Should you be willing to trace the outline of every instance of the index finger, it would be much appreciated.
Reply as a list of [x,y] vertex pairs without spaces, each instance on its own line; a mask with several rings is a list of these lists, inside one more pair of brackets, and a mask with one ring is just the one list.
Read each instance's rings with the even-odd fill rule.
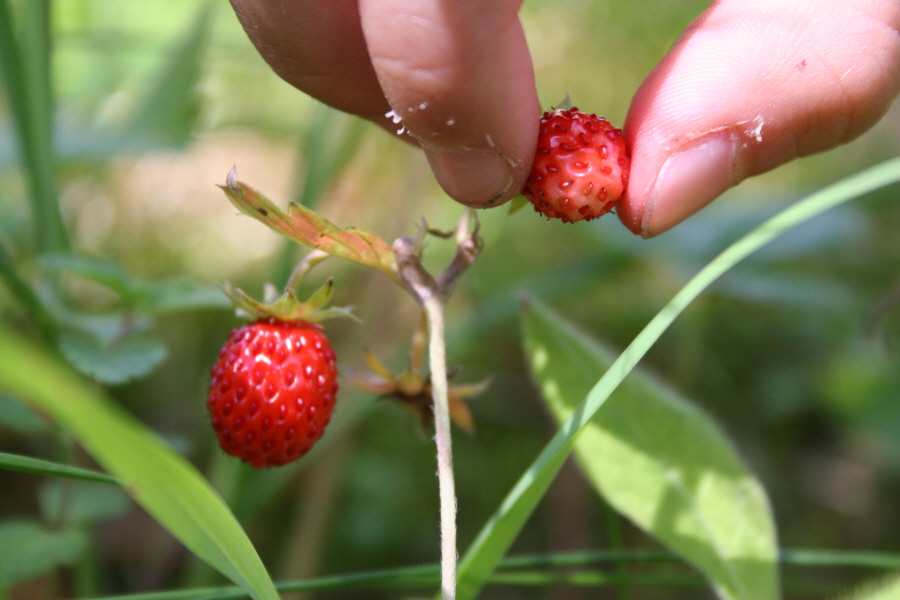
[[439,182],[451,197],[469,206],[484,207],[499,205],[519,193],[529,171],[534,154],[540,113],[530,55],[518,16],[519,0],[360,0],[360,17],[368,51],[378,80],[399,126],[417,138],[424,149]]

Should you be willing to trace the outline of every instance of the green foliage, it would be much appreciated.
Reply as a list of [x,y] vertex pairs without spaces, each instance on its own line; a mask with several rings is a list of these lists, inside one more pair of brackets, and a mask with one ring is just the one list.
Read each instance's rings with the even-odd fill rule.
[[87,534],[79,530],[71,529],[52,531],[36,522],[28,520],[8,520],[0,523],[0,592],[7,590],[17,583],[33,578],[46,572],[55,566],[71,564],[77,560],[88,544]]
[[80,331],[66,331],[59,336],[59,348],[64,357],[81,372],[94,378],[98,381],[109,384],[120,384],[132,379],[142,377],[160,365],[166,358],[166,347],[160,342],[147,336],[129,335],[124,339],[105,344],[100,340]]
[[[0,0],[0,316],[20,336],[1,340],[0,379],[23,388],[0,387],[0,591],[44,574],[56,597],[102,597],[142,588],[145,600],[246,597],[249,591],[197,573],[187,552],[146,556],[139,509],[122,498],[123,489],[154,505],[161,523],[216,562],[238,545],[235,570],[257,551],[279,580],[278,592],[329,590],[342,597],[395,598],[404,587],[417,596],[438,586],[432,447],[403,413],[343,387],[332,435],[302,462],[277,471],[252,471],[215,450],[202,407],[209,365],[232,323],[231,304],[211,280],[227,279],[248,290],[287,280],[300,247],[288,242],[272,254],[259,249],[261,227],[202,195],[221,197],[214,185],[233,163],[250,180],[342,225],[359,226],[390,239],[411,233],[420,214],[440,228],[456,220],[459,209],[433,184],[423,158],[369,124],[312,101],[279,80],[255,51],[231,12],[208,1]],[[648,536],[626,525],[619,543],[603,529],[604,513],[590,485],[569,474],[553,484],[571,448],[578,454],[639,376],[628,367],[640,361],[720,421],[767,485],[784,539],[821,548],[782,551],[785,599],[830,597],[849,584],[900,566],[897,553],[861,550],[899,547],[896,495],[900,478],[897,287],[900,217],[895,188],[873,195],[864,205],[835,209],[775,240],[784,222],[773,221],[685,289],[591,391],[600,374],[575,373],[556,389],[569,410],[586,397],[581,419],[567,421],[542,455],[553,426],[526,370],[518,338],[519,290],[541,298],[615,347],[625,347],[666,301],[717,252],[763,219],[811,190],[898,153],[894,109],[880,126],[848,147],[792,163],[731,190],[724,199],[656,240],[635,240],[612,217],[583,227],[558,227],[526,212],[482,211],[486,250],[462,282],[448,314],[451,364],[465,365],[464,381],[492,377],[491,390],[472,404],[476,433],[455,437],[461,543],[470,544],[461,572],[462,592],[470,597],[558,597],[556,585],[589,587],[583,594],[640,598],[693,599],[711,592],[691,569],[709,542],[678,554],[638,551]],[[708,2],[634,2],[526,2],[520,12],[535,61],[541,103],[548,107],[570,90],[578,105],[622,123],[632,93],[679,33]],[[365,326],[329,325],[343,369],[360,367],[366,345],[392,366],[406,361],[405,339],[416,315],[364,270],[335,268],[336,301],[354,303]],[[664,541],[666,529],[646,517],[649,498],[621,484],[626,475],[654,480],[652,468],[625,473],[617,461],[585,470],[615,508]],[[659,412],[646,408],[644,395],[629,403],[653,415],[666,450],[682,458],[681,433],[711,434],[664,391]],[[149,428],[166,438],[209,479],[242,522],[209,523],[209,488]],[[586,341],[533,304],[521,315],[548,340]],[[894,178],[886,164],[848,184],[860,194]],[[588,341],[573,362],[602,372],[610,357]],[[859,590],[853,600],[899,597],[894,577]],[[799,222],[844,199],[833,187],[791,220]],[[617,551],[557,552],[561,539],[574,530],[578,548],[622,544]],[[97,471],[63,430],[74,434],[111,474]],[[57,377],[65,359],[107,390],[73,376]],[[22,403],[24,387],[41,393],[53,411]],[[725,274],[687,312],[669,324],[718,274]],[[34,343],[49,371],[29,368]],[[744,253],[768,245],[739,268],[728,270]],[[390,274],[390,250],[375,257]],[[440,244],[432,245],[427,258],[442,261]],[[729,460],[720,473],[746,473]],[[129,532],[128,549],[109,543]],[[320,222],[330,236],[349,231]],[[242,541],[241,525],[252,537],[255,551]],[[125,518],[90,526],[125,509]],[[708,578],[730,579],[713,565]],[[288,218],[315,221],[301,209]],[[620,436],[636,434],[626,420]]]
[[230,308],[227,298],[213,286],[194,284],[176,279],[151,282],[129,276],[117,263],[92,257],[72,254],[52,254],[43,256],[41,262],[53,280],[66,274],[94,282],[106,288],[117,297],[115,306],[98,314],[74,305],[52,286],[43,287],[41,308],[52,315],[58,348],[65,358],[81,372],[104,384],[120,384],[146,375],[158,367],[167,357],[167,349],[161,341],[148,332],[157,317],[173,312],[213,308]]
[[36,413],[27,406],[3,394],[0,394],[0,427],[4,427],[16,431],[24,433],[33,433],[42,432],[48,429],[48,423],[40,418]]
[[892,159],[827,187],[792,205],[764,222],[728,247],[690,280],[655,316],[610,366],[540,454],[522,476],[465,554],[459,567],[459,598],[475,598],[493,567],[508,548],[547,489],[580,435],[594,415],[675,319],[709,286],[738,263],[779,236],[827,210],[873,190],[900,181],[900,159]]
[[[590,481],[608,503],[704,572],[723,599],[761,600],[778,598],[777,547],[775,528],[766,494],[758,480],[749,472],[719,428],[697,408],[636,368],[609,398],[575,441],[575,454]],[[529,301],[523,313],[524,338],[531,366],[544,398],[560,425],[568,421],[597,378],[613,364],[616,354],[583,334],[540,303]]]
[[50,0],[39,0],[23,3],[20,24],[13,23],[13,11],[9,0],[1,0],[0,5],[0,70],[16,127],[24,173],[29,185],[35,241],[42,252],[64,251],[69,245],[59,206],[53,126],[53,104],[51,82]]
[[875,583],[870,583],[850,594],[840,599],[842,600],[895,600],[900,597],[900,576],[895,574]]
[[64,479],[49,479],[41,487],[39,493],[39,501],[44,519],[52,523],[64,522],[78,524],[89,523],[125,515],[130,507],[127,496],[121,488],[97,482],[81,481],[68,481]]
[[24,398],[52,416],[71,432],[99,463],[120,480],[135,500],[164,525],[191,550],[245,589],[256,600],[272,599],[278,597],[266,571],[242,529],[228,509],[193,467],[131,417],[87,386],[70,370],[24,339],[0,328],[0,389]]

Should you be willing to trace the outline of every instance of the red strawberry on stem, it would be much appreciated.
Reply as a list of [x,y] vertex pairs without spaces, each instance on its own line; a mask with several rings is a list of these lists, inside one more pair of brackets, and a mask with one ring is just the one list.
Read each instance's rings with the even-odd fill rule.
[[225,344],[213,369],[207,406],[222,449],[229,454],[260,468],[287,464],[303,456],[321,436],[330,420],[338,388],[334,353],[320,326],[304,321],[286,322],[270,318],[256,321],[234,330]]
[[319,310],[331,298],[332,286],[330,280],[305,303],[300,303],[290,290],[274,302],[268,305],[252,300],[240,290],[223,285],[223,290],[241,310],[256,320],[232,331],[212,369],[207,405],[213,427],[222,450],[258,468],[283,465],[302,457],[322,435],[334,409],[338,387],[334,352],[321,326],[314,322],[338,314],[348,314],[342,309]]
[[621,130],[613,127],[607,120],[594,114],[586,114],[574,107],[570,109],[547,111],[542,116],[535,160],[523,192],[538,211],[551,218],[559,218],[564,222],[589,221],[610,211],[626,189],[630,167],[630,159]]

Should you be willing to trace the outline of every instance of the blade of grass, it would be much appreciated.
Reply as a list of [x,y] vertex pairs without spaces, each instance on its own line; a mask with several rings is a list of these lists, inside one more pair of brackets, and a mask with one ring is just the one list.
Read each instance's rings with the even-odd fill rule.
[[87,481],[115,484],[120,484],[119,480],[107,474],[96,471],[74,467],[62,464],[30,457],[0,452],[0,469],[23,472],[40,475],[54,476]]
[[803,567],[818,567],[853,566],[873,568],[900,569],[900,553],[867,551],[804,549],[783,550],[781,557],[782,564]]
[[228,508],[193,467],[159,438],[85,382],[60,359],[0,325],[0,390],[27,401],[51,416],[72,434],[100,465],[121,481],[127,492],[190,550],[208,562],[257,600],[277,600],[278,595],[258,555],[238,522]]
[[68,241],[59,207],[53,137],[53,113],[51,79],[50,0],[32,0],[22,3],[22,19],[21,36],[17,35],[9,0],[0,0],[0,69],[7,94],[16,131],[24,174],[29,187],[34,233],[38,248],[42,252],[62,252],[68,248]]
[[[504,558],[498,564],[498,569],[532,569],[528,571],[494,573],[487,583],[504,583],[520,585],[544,585],[561,582],[557,580],[541,579],[534,569],[542,567],[573,567],[614,563],[683,562],[671,552],[657,550],[603,550],[549,554],[526,555]],[[281,593],[335,589],[373,587],[431,587],[439,583],[440,567],[437,563],[321,577],[308,580],[278,583],[275,588]],[[800,566],[858,566],[876,568],[890,568],[900,564],[900,553],[886,553],[863,551],[801,550],[786,550],[783,554],[784,564]],[[202,598],[237,599],[246,597],[246,593],[234,586],[220,586],[140,593],[99,598],[94,600],[192,600]],[[637,585],[677,585],[679,581],[687,582],[688,577],[681,577],[669,573],[657,574],[648,573],[640,576],[631,573],[627,582]],[[692,576],[690,584],[701,584],[703,580]],[[579,573],[586,578],[587,570]],[[515,580],[517,573],[522,576]]]
[[[370,571],[344,575],[328,576],[302,581],[280,583],[275,586],[279,593],[289,593],[360,588],[408,588],[431,587],[438,584],[440,580],[439,564]],[[616,585],[621,582],[621,576],[602,571],[581,570],[569,572],[509,571],[492,574],[488,582],[492,584],[537,587],[553,585],[604,586]],[[236,600],[246,597],[246,592],[236,587],[223,586],[114,596],[86,600],[192,600],[197,599]],[[629,582],[635,585],[652,586],[671,586],[678,585],[699,586],[704,582],[701,578],[692,574],[648,573],[630,575]]]
[[500,559],[510,546],[544,494],[571,450],[578,435],[610,395],[681,312],[713,282],[739,262],[778,236],[831,208],[869,192],[900,181],[900,158],[895,158],[865,170],[829,186],[794,204],[768,220],[731,245],[692,278],[657,314],[616,360],[523,475],[485,525],[460,562],[458,580],[458,599],[470,600],[476,597]]

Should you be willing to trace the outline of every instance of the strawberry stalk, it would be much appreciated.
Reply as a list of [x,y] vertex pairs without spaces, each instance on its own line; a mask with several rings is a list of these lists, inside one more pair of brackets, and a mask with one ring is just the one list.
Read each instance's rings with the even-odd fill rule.
[[[441,542],[441,578],[442,600],[455,600],[457,560],[456,519],[457,507],[453,466],[450,408],[447,374],[444,327],[444,307],[458,279],[476,258],[482,247],[482,240],[478,233],[478,223],[471,209],[466,209],[453,234],[457,242],[457,249],[453,260],[437,278],[432,277],[423,267],[420,260],[422,243],[425,233],[432,233],[423,222],[415,238],[402,237],[394,241],[393,248],[401,281],[423,307],[427,316],[429,336],[429,363],[431,378],[439,484]],[[476,223],[469,231],[472,219]]]
[[443,304],[438,297],[431,297],[424,304],[429,326],[429,356],[434,410],[439,486],[441,543],[442,600],[454,600],[456,596],[457,543],[456,522],[457,505],[453,467],[452,445],[445,346]]

